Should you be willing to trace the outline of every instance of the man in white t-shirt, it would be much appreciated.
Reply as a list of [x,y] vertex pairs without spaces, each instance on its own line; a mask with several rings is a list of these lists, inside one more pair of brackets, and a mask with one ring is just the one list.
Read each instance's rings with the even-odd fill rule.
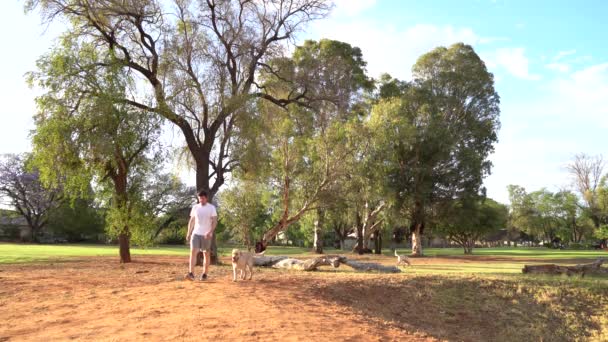
[[198,197],[199,203],[193,206],[190,215],[187,238],[190,243],[190,257],[189,272],[185,278],[189,280],[194,280],[194,268],[199,250],[203,252],[204,258],[203,272],[200,279],[206,281],[208,268],[210,263],[211,241],[218,221],[216,209],[211,203],[208,203],[208,194],[204,191],[198,191]]

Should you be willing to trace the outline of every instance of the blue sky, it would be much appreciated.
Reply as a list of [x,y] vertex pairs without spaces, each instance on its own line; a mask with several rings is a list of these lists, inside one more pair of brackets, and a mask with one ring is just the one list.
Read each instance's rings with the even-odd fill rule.
[[[608,44],[606,44],[608,1],[540,1],[474,0],[468,1],[428,0],[424,1],[396,0],[337,0],[335,9],[328,19],[311,24],[298,38],[327,38],[343,40],[361,48],[368,63],[368,72],[374,77],[385,71],[401,79],[410,78],[410,69],[420,55],[435,47],[461,41],[473,45],[496,78],[496,88],[501,97],[501,129],[496,151],[491,157],[494,164],[493,173],[485,181],[490,196],[505,203],[508,199],[506,188],[507,184],[520,184],[531,190],[547,187],[553,190],[570,186],[564,167],[575,153],[606,154],[604,135],[608,128]],[[4,51],[0,56],[0,153],[22,152],[29,150],[28,132],[32,127],[31,117],[35,110],[33,99],[36,91],[28,89],[23,78],[24,73],[34,69],[37,57],[49,49],[52,40],[62,29],[61,24],[47,28],[40,25],[38,16],[24,16],[21,1],[6,0],[0,9],[0,22]]]

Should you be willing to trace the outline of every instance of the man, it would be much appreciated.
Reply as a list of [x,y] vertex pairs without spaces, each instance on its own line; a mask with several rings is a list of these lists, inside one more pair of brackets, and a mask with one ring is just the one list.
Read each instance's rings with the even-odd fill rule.
[[199,250],[203,252],[204,258],[203,272],[200,279],[206,281],[208,269],[210,262],[211,243],[214,232],[218,222],[216,210],[214,206],[208,202],[208,194],[204,191],[198,191],[198,197],[199,203],[193,206],[190,216],[188,227],[187,241],[190,241],[190,255],[189,272],[186,276],[186,280],[195,280],[194,271],[194,267],[196,263]]

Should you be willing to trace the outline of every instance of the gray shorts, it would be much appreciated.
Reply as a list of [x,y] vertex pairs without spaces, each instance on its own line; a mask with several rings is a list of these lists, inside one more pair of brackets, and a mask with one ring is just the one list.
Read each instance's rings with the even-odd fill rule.
[[203,251],[210,251],[211,249],[211,238],[207,239],[206,240],[203,236],[194,234],[191,239],[191,249],[199,249]]

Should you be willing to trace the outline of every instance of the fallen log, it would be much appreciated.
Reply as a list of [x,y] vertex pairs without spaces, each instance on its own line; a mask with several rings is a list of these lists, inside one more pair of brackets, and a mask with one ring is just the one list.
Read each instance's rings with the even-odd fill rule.
[[289,259],[291,257],[285,256],[267,256],[258,255],[254,256],[254,266],[264,267],[268,267],[273,265],[280,261],[285,259]]
[[306,271],[312,271],[316,270],[319,266],[332,266],[337,269],[343,261],[344,257],[336,256],[323,256],[310,259],[302,260],[291,258],[281,260],[271,267],[276,268],[292,269]]
[[362,271],[366,272],[373,271],[384,273],[398,273],[402,271],[396,266],[386,266],[375,263],[366,263],[352,260],[340,255],[325,255],[309,259],[301,260],[286,256],[254,256],[254,265],[262,267],[270,267],[282,269],[287,269],[305,271],[315,271],[321,266],[331,266],[337,269],[342,263],[358,271]]
[[352,260],[345,260],[344,263],[354,269],[360,271],[375,271],[383,273],[399,273],[402,271],[398,267],[394,266],[385,266],[380,264],[372,263],[365,263]]
[[550,274],[557,275],[564,274],[571,276],[575,274],[580,274],[582,278],[587,274],[604,275],[608,275],[608,268],[602,268],[601,265],[605,262],[605,258],[598,258],[595,262],[587,264],[580,264],[573,266],[565,266],[553,264],[529,265],[525,265],[522,270],[523,273],[540,274]]

